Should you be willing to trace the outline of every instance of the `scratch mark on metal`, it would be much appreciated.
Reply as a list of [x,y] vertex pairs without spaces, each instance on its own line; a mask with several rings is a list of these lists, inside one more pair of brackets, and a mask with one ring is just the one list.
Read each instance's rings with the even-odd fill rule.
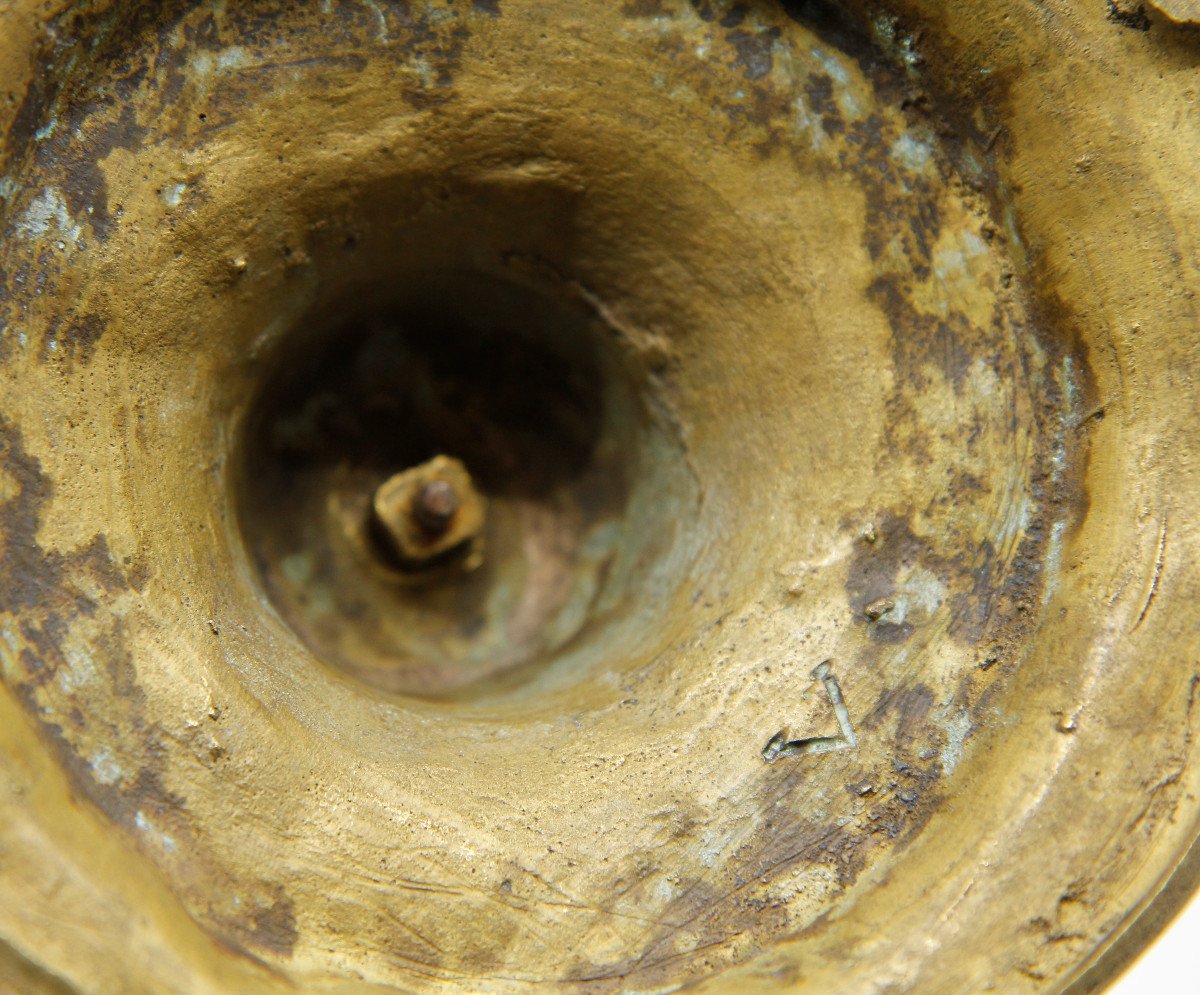
[[811,737],[788,741],[786,730],[781,730],[770,739],[762,751],[763,758],[768,764],[779,758],[829,753],[857,746],[857,740],[839,684],[831,669],[830,661],[826,660],[813,669],[812,676],[823,683],[840,728],[840,735],[829,737]]
[[1153,576],[1149,593],[1137,620],[1130,631],[1136,631],[1147,616],[1157,592],[1163,570],[1167,537],[1168,515],[1164,511],[1160,532],[1157,555]]
[[372,0],[363,0],[363,5],[372,10],[379,24],[377,35],[379,42],[386,43],[390,41],[388,29],[388,22],[385,14],[378,4]]

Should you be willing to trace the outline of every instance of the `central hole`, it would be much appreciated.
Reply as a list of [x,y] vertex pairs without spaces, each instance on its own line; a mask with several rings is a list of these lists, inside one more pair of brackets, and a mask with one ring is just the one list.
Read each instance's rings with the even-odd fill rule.
[[491,495],[543,498],[582,473],[594,452],[601,429],[602,387],[594,351],[575,328],[557,337],[549,334],[555,316],[520,314],[515,303],[501,311],[478,300],[478,312],[452,313],[408,310],[367,317],[334,329],[300,374],[278,393],[262,426],[269,432],[268,450],[293,475],[335,466],[380,478],[444,454],[461,459],[482,489]]
[[[312,314],[281,345],[273,375],[252,408],[243,448],[240,501],[244,532],[266,590],[282,617],[323,662],[385,690],[434,698],[510,686],[584,638],[607,607],[634,595],[657,530],[629,511],[633,492],[654,479],[661,429],[648,401],[655,388],[607,325],[565,286],[542,288],[474,273],[443,273],[414,276],[409,294],[353,293]],[[433,553],[418,565],[403,560],[381,530],[379,507],[398,485],[395,506]],[[482,509],[461,542],[452,530],[474,501]],[[420,522],[444,503],[449,510],[436,529]]]

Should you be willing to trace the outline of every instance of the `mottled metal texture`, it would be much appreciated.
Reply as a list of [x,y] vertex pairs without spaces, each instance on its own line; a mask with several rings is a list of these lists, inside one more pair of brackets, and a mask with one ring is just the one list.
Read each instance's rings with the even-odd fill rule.
[[[1197,419],[1196,33],[1152,8],[1065,2],[898,0],[885,5],[678,0],[372,0],[58,3],[9,0],[0,13],[0,981],[22,991],[201,992],[1031,991],[1101,984],[1197,837],[1192,720],[1197,664]],[[439,452],[461,458],[489,500],[485,567],[435,588],[397,586],[350,552],[374,487]]]

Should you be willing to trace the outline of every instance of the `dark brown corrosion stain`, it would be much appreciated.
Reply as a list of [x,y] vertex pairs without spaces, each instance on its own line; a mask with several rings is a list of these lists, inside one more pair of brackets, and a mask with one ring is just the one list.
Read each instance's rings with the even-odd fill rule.
[[826,135],[832,137],[845,133],[845,124],[834,97],[834,87],[832,77],[822,72],[811,76],[805,86],[805,94],[809,108],[819,117]]
[[[100,599],[129,590],[126,568],[114,562],[105,537],[97,534],[87,546],[67,554],[41,548],[37,536],[42,512],[53,490],[37,459],[26,452],[19,429],[10,422],[0,419],[0,463],[16,488],[0,506],[0,612],[19,620],[19,630],[26,645],[19,658],[26,677],[13,688],[39,723],[78,788],[112,818],[132,827],[137,809],[182,808],[182,801],[163,789],[151,761],[142,767],[127,792],[99,783],[87,762],[76,754],[61,726],[47,719],[42,706],[50,701],[48,684],[67,663],[62,649],[75,619],[97,617]],[[141,702],[140,690],[130,681],[135,670],[118,625],[94,647],[112,673],[119,673],[125,682],[121,698],[134,707]],[[148,761],[162,754],[162,746],[135,716],[126,727],[143,733]],[[84,713],[65,709],[76,725],[88,723]],[[118,727],[95,716],[96,725],[118,733]]]
[[65,118],[52,137],[40,144],[36,161],[47,176],[55,179],[73,217],[88,224],[98,239],[105,240],[111,235],[116,219],[110,210],[107,182],[101,164],[115,149],[136,150],[150,130],[138,124],[133,104],[122,106],[114,120],[106,120],[100,115],[101,104],[73,107],[64,114]]
[[12,493],[0,506],[0,612],[19,620],[20,631],[28,646],[22,656],[33,687],[45,684],[63,662],[61,647],[74,618],[95,618],[103,598],[129,590],[127,570],[114,561],[105,536],[96,534],[87,546],[69,553],[43,549],[37,539],[42,513],[54,490],[38,459],[26,451],[19,428],[0,416],[0,464],[11,482]]
[[[284,3],[275,38],[259,38],[253,33],[253,25],[240,18],[228,18],[220,34],[223,44],[257,48],[265,66],[274,60],[290,69],[304,68],[306,62],[316,67],[321,59],[344,61],[363,56],[393,63],[402,70],[418,65],[430,67],[433,79],[409,73],[397,78],[397,92],[413,109],[428,110],[454,98],[453,87],[471,31],[465,9],[454,11],[455,16],[445,17],[445,11],[400,0],[384,0],[372,9],[361,3],[343,0],[334,4],[329,15],[317,15],[291,4]],[[501,15],[501,0],[474,0],[469,11],[496,18]],[[245,92],[237,101],[253,100],[253,93]],[[353,51],[347,55],[346,46],[353,46]],[[254,10],[253,5],[238,10]]]
[[265,949],[282,956],[290,956],[298,936],[293,903],[287,896],[282,896],[269,907],[255,912],[251,917],[253,928],[251,932],[251,941],[253,945]]
[[[889,623],[887,608],[897,594],[897,580],[903,570],[920,566],[935,574],[949,589],[947,633],[966,646],[984,646],[991,657],[984,670],[1012,655],[1036,622],[1041,593],[1045,584],[1044,565],[1048,521],[1054,511],[1047,494],[1049,470],[1034,468],[1030,488],[1032,502],[1040,511],[1030,517],[1022,540],[1010,562],[1000,563],[990,540],[963,554],[945,555],[936,551],[929,542],[914,535],[908,521],[891,512],[881,515],[876,523],[881,539],[874,543],[859,543],[852,558],[846,584],[847,601],[857,624],[864,626],[876,645],[906,642],[916,630],[912,625]],[[877,650],[866,649],[861,664],[870,668],[877,666]],[[871,608],[883,611],[873,620]]]
[[[593,989],[618,990],[630,983],[643,988],[728,966],[792,926],[785,908],[771,888],[788,870],[826,866],[841,888],[853,883],[876,849],[903,846],[918,834],[940,803],[941,762],[930,748],[945,745],[946,733],[937,726],[935,691],[918,681],[889,690],[862,717],[860,734],[889,745],[877,767],[855,766],[852,756],[823,758],[823,763],[838,764],[856,817],[849,822],[805,819],[800,786],[812,768],[798,764],[785,783],[780,819],[769,817],[727,855],[727,866],[692,883],[668,908],[630,956],[610,963],[578,965],[569,976]],[[889,150],[901,131],[878,115],[863,122],[846,122],[836,102],[833,79],[817,71],[800,87],[802,98],[829,138],[840,143],[842,167],[867,194],[866,247],[871,257],[881,261],[897,239],[910,265],[907,274],[876,286],[882,310],[894,317],[896,360],[907,390],[936,370],[961,390],[972,360],[972,345],[996,329],[974,329],[962,313],[926,319],[911,302],[912,283],[928,278],[942,222],[937,204],[940,183],[954,182],[951,155],[937,161],[937,179],[915,174],[894,161]],[[969,615],[959,634],[973,637],[986,621],[997,622],[996,604],[1006,596],[1027,606],[1036,589],[1038,536],[1032,531],[1020,557],[1029,567],[1021,580],[996,574],[991,554],[974,563],[939,551],[912,533],[909,512],[882,517],[879,523],[885,541],[858,547],[846,589],[852,612],[874,639],[864,664],[876,666],[883,644],[909,639],[914,626],[866,619],[867,605],[894,595],[902,571],[920,566],[932,572],[960,597],[951,607],[952,618]],[[729,102],[711,66],[696,66],[691,81],[708,105],[724,111],[737,140],[758,128],[767,134],[756,146],[766,154],[805,155],[786,134],[793,94],[783,92],[764,63],[747,63],[743,35],[754,29],[757,5],[692,1],[692,6],[713,28],[712,60],[741,77],[747,98],[741,105]],[[912,126],[929,128],[928,103],[913,99],[910,85],[859,41],[838,47],[857,56],[883,100],[905,108]],[[659,42],[663,55],[682,64],[688,47],[668,37]],[[907,395],[893,398],[892,417],[914,417]],[[832,19],[822,24],[822,37],[842,39],[845,25]],[[757,811],[770,813],[781,796],[765,792]],[[760,56],[773,36],[769,28],[760,37]],[[790,790],[797,789],[795,806],[785,805]],[[965,709],[969,697],[955,697]]]
[[1,163],[13,174],[31,167],[34,175],[51,176],[76,218],[89,224],[97,238],[107,238],[115,221],[109,211],[107,187],[100,164],[114,149],[136,149],[150,130],[137,122],[134,102],[141,89],[149,68],[144,57],[138,54],[157,28],[187,6],[180,0],[164,3],[121,3],[119,10],[97,10],[102,5],[80,4],[68,8],[47,25],[43,47],[38,56],[38,69],[22,101],[16,120],[6,136]]
[[899,755],[908,752],[917,740],[928,741],[927,721],[934,702],[933,692],[922,683],[912,685],[884,687],[874,708],[863,718],[862,725],[864,732],[871,732],[879,729],[890,717],[895,719],[895,727],[891,738],[896,742]]
[[39,622],[22,625],[22,634],[31,647],[22,653],[22,665],[29,677],[12,688],[17,698],[37,721],[40,731],[75,790],[109,818],[135,835],[145,819],[175,838],[184,839],[192,832],[184,798],[166,788],[159,773],[165,764],[167,747],[158,730],[146,725],[137,712],[145,698],[133,679],[134,667],[119,631],[116,635],[98,640],[95,649],[111,672],[118,675],[113,684],[129,707],[129,715],[115,716],[111,711],[102,716],[85,716],[79,707],[71,708],[65,718],[77,730],[87,727],[90,740],[119,743],[141,740],[137,755],[137,770],[110,784],[100,781],[88,760],[79,754],[63,721],[51,718],[64,711],[45,685],[66,663],[60,646],[70,627],[57,612],[51,611]]
[[89,313],[78,315],[70,309],[63,318],[56,317],[51,319],[39,349],[39,362],[45,363],[55,359],[65,363],[86,365],[92,358],[96,346],[108,326],[106,320],[97,314]]
[[759,80],[769,75],[773,67],[773,46],[783,32],[777,25],[753,30],[732,29],[727,36],[728,41],[735,48],[744,77],[749,80]]
[[[19,428],[0,414],[0,466],[16,488],[0,506],[0,604],[0,612],[21,618],[26,625],[44,609],[52,619],[56,612],[93,617],[97,610],[97,599],[84,588],[89,588],[97,596],[116,594],[128,589],[128,571],[114,561],[105,536],[98,533],[86,546],[67,554],[41,548],[37,538],[42,511],[52,495],[52,484],[41,469],[40,461],[25,450]],[[137,564],[137,573],[143,573],[145,568]]]
[[5,216],[0,214],[0,364],[6,362],[13,353],[23,345],[20,336],[26,326],[24,320],[31,311],[28,301],[39,299],[49,300],[56,295],[60,268],[54,247],[42,244],[31,250],[17,238],[12,237],[11,224],[5,225]]
[[0,252],[0,366],[7,362],[19,340],[12,304],[12,296],[9,287],[12,278],[5,264],[2,252]]
[[[939,191],[946,183],[960,184],[953,165],[963,155],[963,144],[943,135],[943,146],[934,160],[937,173],[931,177],[909,170],[895,160],[891,150],[902,129],[875,114],[862,121],[846,122],[838,106],[834,80],[818,70],[801,83],[802,98],[828,138],[838,141],[840,165],[866,196],[865,247],[873,260],[883,262],[899,247],[908,264],[905,273],[881,276],[870,292],[894,329],[893,352],[904,385],[919,388],[927,382],[926,366],[940,371],[955,388],[961,391],[980,343],[994,330],[974,328],[961,311],[939,316],[924,315],[911,302],[914,284],[928,279],[932,271],[932,253],[943,227],[938,201]],[[739,137],[757,126],[766,132],[756,146],[761,154],[790,153],[804,169],[804,155],[789,134],[793,97],[772,80],[765,60],[778,36],[778,26],[765,23],[766,9],[747,5],[693,2],[701,17],[723,30],[713,36],[738,52],[730,68],[740,68],[747,82],[745,100],[731,101],[717,87],[706,86],[700,73],[698,85],[712,105],[723,109]],[[933,131],[930,99],[856,35],[847,17],[837,15],[821,4],[789,5],[786,13],[856,60],[882,100],[902,110],[907,127]],[[747,48],[749,32],[755,37],[755,54]],[[901,390],[895,400],[898,406],[908,403]]]
[[[1051,455],[1064,444],[1064,398],[1055,378],[1035,372],[1029,352],[1034,337],[1051,358],[1049,369],[1068,355],[1079,357],[1081,390],[1086,394],[1090,375],[1078,345],[1044,329],[1063,328],[1063,323],[1045,315],[1041,299],[1022,299],[1026,320],[1014,305],[1018,291],[999,288],[992,325],[977,328],[959,311],[937,316],[925,315],[911,304],[912,281],[928,278],[941,225],[933,184],[890,161],[889,150],[894,138],[876,117],[849,128],[842,164],[857,175],[867,196],[866,247],[872,258],[881,259],[890,241],[898,236],[909,264],[906,274],[879,277],[869,291],[892,328],[892,360],[898,375],[898,390],[889,403],[889,420],[918,424],[909,391],[920,390],[935,369],[958,391],[962,390],[974,361],[989,362],[999,380],[1023,384],[1032,406],[1031,430],[1035,445],[1030,461],[1030,492],[1035,511],[1011,563],[1000,563],[988,541],[964,558],[937,557],[917,544],[898,514],[883,531],[898,530],[900,544],[859,547],[847,589],[856,616],[875,599],[887,599],[895,575],[896,559],[925,565],[941,576],[966,580],[965,592],[954,595],[948,632],[966,644],[986,642],[1010,655],[1034,622],[1045,579],[1043,566],[1050,521],[1066,517],[1078,521],[1087,503],[1076,473],[1070,470],[1059,479],[1050,472]],[[963,111],[964,101],[922,93],[879,66],[876,58],[849,48],[880,89],[901,101],[912,123],[927,126],[936,112],[941,142],[937,163],[941,180],[961,186],[969,200],[977,197],[980,216],[1001,215],[1006,199],[992,161],[996,132],[989,137]],[[967,157],[986,164],[982,176],[964,184],[958,165]],[[871,635],[899,639],[898,627],[875,626]],[[1086,446],[1064,460],[1073,466],[1086,463]],[[1013,344],[1007,357],[987,344],[1006,339]],[[973,447],[976,427],[964,424],[964,445]],[[981,236],[994,239],[999,225],[983,223]],[[958,480],[955,487],[980,488],[980,481]],[[822,30],[844,31],[825,18]]]
[[233,943],[233,948],[244,955],[249,948],[284,958],[291,956],[298,937],[294,903],[277,885],[268,889],[270,894],[264,897],[240,919],[223,921],[222,925],[227,931],[226,943]]
[[1141,32],[1148,32],[1152,24],[1145,5],[1141,3],[1133,3],[1128,0],[1105,0],[1106,8],[1106,16],[1109,21],[1122,27]]
[[[1020,205],[1002,179],[1002,158],[1012,149],[1003,121],[1010,116],[1014,70],[1001,69],[983,78],[970,71],[976,64],[955,45],[941,43],[952,34],[936,25],[906,19],[900,3],[893,29],[899,38],[921,38],[917,58],[923,68],[920,81],[902,77],[881,60],[879,51],[864,42],[876,11],[871,5],[820,0],[785,0],[784,9],[796,20],[812,29],[830,44],[853,56],[871,77],[876,88],[891,95],[915,122],[936,122],[941,148],[952,171],[942,173],[980,201],[980,214],[996,220]],[[1027,317],[1024,323],[1005,310],[1005,294],[998,295],[997,316],[992,331],[1018,337],[1017,365],[1003,371],[1005,378],[1020,378],[1032,385],[1033,415],[1040,447],[1034,458],[1036,496],[1053,515],[1077,526],[1086,514],[1088,499],[1083,483],[1088,457],[1087,437],[1073,438],[1062,430],[1067,404],[1053,376],[1038,378],[1021,336],[1036,340],[1048,356],[1048,369],[1070,357],[1075,361],[1082,410],[1103,412],[1102,400],[1096,394],[1092,363],[1080,323],[1071,307],[1057,297],[1053,275],[1037,270],[1036,237],[1022,230],[1020,235],[1034,250],[1035,269],[1024,274],[1026,288],[1014,284],[1011,295],[1021,300]],[[1026,576],[1016,585],[1025,591],[1031,587],[1029,564],[1035,551],[1044,548],[1044,535],[1021,546],[1017,559],[1026,563]],[[1067,466],[1055,481],[1046,471],[1047,454],[1057,446]],[[983,226],[982,235],[992,241],[1003,226],[993,221]],[[921,80],[938,80],[938,90],[927,89]],[[881,295],[890,296],[893,291],[878,286]],[[1138,6],[1132,2],[1122,5],[1127,9]]]
[[[932,119],[919,108],[900,72],[858,36],[844,18],[839,19],[820,8],[810,15],[793,6],[784,11],[760,5],[692,1],[700,17],[714,25],[712,60],[720,60],[741,78],[744,99],[730,100],[726,86],[707,63],[694,63],[690,80],[711,106],[724,111],[732,127],[731,137],[746,140],[755,128],[766,132],[755,145],[761,152],[792,155],[801,169],[812,168],[810,153],[793,137],[794,101],[800,95],[828,138],[838,141],[840,165],[866,196],[865,245],[872,259],[881,261],[898,241],[909,262],[909,275],[914,282],[926,279],[931,271],[932,248],[942,230],[937,200],[940,185],[951,178],[950,164],[938,162],[942,174],[935,179],[901,167],[890,151],[901,130],[875,114],[860,122],[847,123],[837,103],[835,83],[830,74],[818,70],[799,83],[799,94],[772,78],[773,50],[783,33],[784,12],[857,61],[882,102],[903,110],[907,127],[928,128]],[[958,360],[960,350],[949,340],[966,320],[954,315],[932,331],[941,341],[932,354]],[[676,43],[674,55],[680,57],[684,48]],[[896,288],[907,295],[909,285]],[[673,43],[663,41],[665,51]]]
[[[811,761],[765,768],[751,807],[763,816],[750,833],[729,843],[716,869],[684,884],[681,893],[652,921],[627,956],[609,962],[577,964],[565,978],[603,992],[683,984],[743,962],[784,935],[822,930],[823,917],[805,923],[796,921],[787,905],[789,876],[808,871],[823,871],[822,879],[841,891],[851,887],[881,851],[905,847],[918,836],[943,801],[941,762],[929,745],[942,741],[930,718],[936,698],[928,686],[919,684],[885,693],[859,722],[860,736],[889,745],[865,766],[854,752],[821,757],[822,777],[845,786],[835,811],[815,818],[807,814],[806,789],[815,773]],[[649,859],[629,880],[616,879],[605,890],[605,894],[626,895],[651,883],[665,870]],[[708,813],[699,813],[690,819],[680,815],[680,836],[696,837]]]
[[[749,835],[730,844],[723,866],[685,885],[682,891],[655,920],[649,921],[644,936],[626,956],[606,963],[580,963],[566,973],[566,980],[603,992],[680,985],[742,963],[786,933],[821,928],[821,919],[803,925],[792,918],[780,880],[798,872],[823,869],[839,891],[851,887],[879,849],[906,845],[919,834],[940,803],[938,764],[922,760],[923,727],[932,697],[924,687],[877,707],[864,727],[897,743],[875,768],[856,767],[850,754],[823,759],[838,766],[831,779],[845,784],[839,819],[806,819],[803,788],[813,775],[811,766],[772,767],[756,789],[760,796],[755,806],[765,816]],[[648,861],[636,881],[614,880],[606,892],[620,896],[665,870]]]
[[[9,481],[9,495],[0,505],[0,613],[15,619],[25,646],[16,662],[23,676],[8,681],[12,692],[37,723],[42,735],[78,794],[141,842],[143,824],[148,821],[196,864],[205,860],[195,849],[195,832],[185,799],[164,783],[169,751],[167,734],[144,718],[145,696],[138,684],[123,620],[117,619],[88,641],[93,659],[102,664],[108,679],[104,693],[81,697],[64,692],[54,678],[71,666],[63,650],[78,619],[98,620],[102,601],[122,594],[146,583],[147,568],[137,559],[116,563],[104,536],[98,534],[86,547],[67,553],[42,548],[37,533],[54,488],[37,459],[26,450],[19,427],[0,417],[0,463]],[[246,920],[225,924],[224,943],[254,960],[247,947],[280,956],[289,955],[297,937],[291,900],[276,886],[269,901],[247,913]],[[120,758],[126,772],[110,783],[100,780],[88,759],[76,749],[74,735],[86,728],[89,741],[125,745]],[[220,868],[207,866],[208,877],[220,880]],[[97,700],[106,706],[98,711],[91,707]]]
[[19,160],[20,153],[32,148],[34,138],[48,116],[49,109],[57,97],[60,85],[58,78],[51,75],[48,58],[44,57],[38,60],[39,68],[34,74],[0,146],[0,173],[12,171]]
[[[64,572],[64,557],[58,552],[47,553],[40,548],[37,537],[41,511],[50,498],[52,490],[49,479],[43,474],[40,461],[25,451],[22,435],[16,425],[0,416],[0,467],[15,487],[10,495],[0,506],[0,574],[0,612],[17,617],[59,598]],[[78,610],[88,610],[77,605]]]
[[[409,104],[423,110],[452,98],[452,84],[471,33],[461,17],[442,22],[434,10],[415,14],[409,2],[384,2],[376,14],[359,3],[340,3],[318,24],[312,11],[291,3],[230,2],[220,19],[184,0],[163,3],[82,4],[58,16],[47,28],[47,41],[38,58],[38,67],[0,150],[0,165],[8,175],[21,177],[30,197],[43,188],[59,189],[76,221],[87,224],[98,240],[107,239],[120,219],[120,205],[111,205],[102,163],[115,149],[134,151],[147,145],[168,122],[179,121],[178,104],[186,89],[185,60],[198,52],[236,45],[255,53],[259,64],[242,72],[241,85],[225,85],[223,96],[234,104],[227,109],[198,110],[196,123],[213,125],[234,119],[254,95],[251,81],[270,87],[276,71],[292,72],[332,65],[365,68],[367,54],[431,66],[434,78],[406,77],[400,93]],[[476,0],[474,10],[498,17],[499,0]],[[187,44],[177,47],[171,38],[177,28]]]
[[725,29],[732,31],[740,29],[750,15],[757,11],[762,13],[764,4],[735,0],[689,0],[689,4],[703,21],[714,23]]
[[[877,278],[868,289],[868,294],[886,316],[893,332],[893,355],[898,376],[906,383],[919,389],[928,383],[925,366],[937,368],[957,392],[961,392],[975,360],[981,358],[972,346],[983,338],[965,315],[956,310],[941,316],[924,314],[911,305],[905,279],[891,274]],[[999,361],[993,356],[993,366]]]
[[974,578],[969,567],[957,558],[940,554],[926,541],[913,533],[908,519],[890,511],[879,515],[874,524],[879,537],[875,542],[859,541],[850,562],[845,588],[850,611],[857,625],[865,626],[874,641],[887,644],[905,642],[916,629],[908,622],[898,623],[892,620],[889,606],[898,594],[898,580],[902,571],[921,567],[931,572],[950,589],[956,589],[967,579],[969,587]]
[[873,260],[882,260],[892,238],[901,238],[903,253],[909,263],[909,274],[913,280],[925,280],[931,272],[932,248],[941,232],[941,221],[937,201],[937,193],[931,180],[902,168],[893,160],[890,151],[893,142],[900,136],[876,114],[861,122],[856,122],[848,131],[845,151],[841,155],[842,165],[858,176],[866,199],[865,247]]
[[[30,249],[16,238],[17,219],[34,199],[49,192],[62,198],[74,222],[86,227],[98,242],[109,238],[122,216],[121,204],[111,204],[103,163],[116,150],[139,151],[170,134],[185,141],[238,118],[260,93],[274,87],[279,71],[319,73],[330,67],[364,70],[368,57],[390,60],[401,67],[418,63],[432,67],[432,78],[404,73],[400,93],[413,107],[426,110],[453,97],[453,81],[470,34],[462,18],[441,22],[430,12],[416,13],[408,2],[386,3],[377,17],[358,3],[338,4],[315,32],[310,11],[292,4],[230,3],[219,23],[211,12],[182,1],[162,4],[122,4],[118,11],[83,4],[62,15],[50,26],[53,39],[39,55],[40,64],[3,146],[3,164],[23,191],[8,213],[7,260],[0,260],[0,361],[12,352],[18,300],[33,293],[47,300],[63,265],[49,236]],[[69,311],[52,319],[40,342],[39,358],[63,360],[87,363],[104,328],[103,314]],[[215,52],[234,44],[255,53],[250,66],[215,85],[211,98],[194,114],[181,113],[189,98],[187,60],[204,51]],[[499,4],[484,4],[483,13],[499,13]]]
[[[701,65],[691,81],[712,106],[722,109],[738,125],[744,123],[737,118],[766,126],[774,119],[787,114],[787,102],[773,87],[765,83],[774,66],[774,47],[784,33],[780,23],[771,23],[770,10],[759,11],[764,17],[751,17],[755,10],[746,4],[723,4],[701,3],[692,0],[691,5],[701,19],[714,25],[713,37],[721,46],[713,52],[739,79],[751,85],[746,95],[746,104],[728,100],[721,75],[713,75],[710,68]],[[667,37],[660,42],[663,51],[678,59],[685,50],[678,39]],[[664,9],[663,14],[674,13]]]
[[36,135],[46,124],[69,79],[67,66],[81,57],[84,42],[69,27],[86,5],[80,3],[79,10],[68,9],[48,21],[38,39],[34,60],[35,69],[8,130],[0,144],[0,173],[14,173],[34,147]]

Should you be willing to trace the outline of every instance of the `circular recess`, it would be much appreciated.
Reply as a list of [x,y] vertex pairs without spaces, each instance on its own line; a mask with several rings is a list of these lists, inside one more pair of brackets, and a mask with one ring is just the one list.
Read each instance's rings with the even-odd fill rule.
[[[611,638],[647,642],[667,621],[646,605],[671,603],[656,563],[682,541],[676,523],[696,497],[660,380],[577,284],[518,269],[508,280],[452,269],[408,274],[388,271],[386,256],[372,263],[374,285],[361,286],[363,265],[356,250],[343,263],[356,288],[281,336],[270,374],[247,422],[240,496],[245,542],[279,613],[320,660],[387,692],[478,700],[552,667],[558,655],[608,645]],[[373,530],[373,497],[393,475],[448,455],[459,462],[487,502],[482,529],[473,543],[458,542],[427,564],[403,564]],[[460,204],[447,192],[445,239],[469,260],[473,236],[489,217],[472,211],[461,235],[452,229]],[[667,578],[675,586],[686,583],[686,571]]]
[[[1194,839],[1190,666],[1151,667],[1157,658],[1188,659],[1194,582],[1175,550],[1198,505],[1189,466],[1170,464],[1198,411],[1144,388],[1159,374],[1189,400],[1192,356],[1149,326],[1188,327],[1189,226],[1148,193],[1180,181],[1131,138],[1110,79],[1152,58],[1126,24],[1052,0],[1037,20],[1021,4],[898,0],[886,13],[854,3],[533,0],[18,3],[0,43],[0,80],[13,88],[0,167],[0,826],[0,970],[92,991],[881,991],[1023,990],[1089,970]],[[1109,252],[1114,218],[1140,236]]]

